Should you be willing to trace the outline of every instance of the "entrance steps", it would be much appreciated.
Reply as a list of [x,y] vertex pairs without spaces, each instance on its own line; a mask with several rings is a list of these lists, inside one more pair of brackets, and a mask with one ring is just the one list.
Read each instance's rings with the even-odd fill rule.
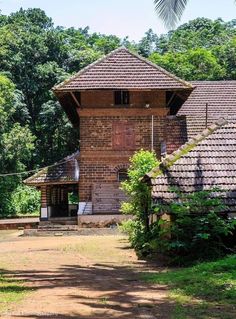
[[40,227],[53,227],[63,225],[77,225],[77,216],[75,217],[63,217],[51,218],[50,220],[46,221],[40,221],[39,226]]

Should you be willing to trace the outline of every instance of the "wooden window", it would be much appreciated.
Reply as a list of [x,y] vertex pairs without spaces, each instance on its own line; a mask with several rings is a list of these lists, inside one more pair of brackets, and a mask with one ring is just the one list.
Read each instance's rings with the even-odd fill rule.
[[128,105],[129,103],[129,91],[125,91],[119,90],[120,91],[115,91],[114,94],[114,101],[115,105]]
[[122,169],[118,171],[117,176],[118,182],[122,182],[127,180],[128,178],[128,174],[126,169]]
[[113,149],[118,150],[134,150],[135,148],[135,135],[134,124],[129,122],[130,123],[124,122],[115,122],[117,123],[113,123],[113,127],[112,140]]

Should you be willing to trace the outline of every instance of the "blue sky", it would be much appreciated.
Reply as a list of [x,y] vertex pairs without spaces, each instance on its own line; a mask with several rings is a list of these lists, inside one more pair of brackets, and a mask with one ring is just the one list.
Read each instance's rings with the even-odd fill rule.
[[[17,10],[21,7],[26,8],[38,7],[46,11],[47,15],[53,18],[55,25],[70,27],[84,27],[88,25],[92,31],[108,34],[114,34],[123,37],[128,35],[131,40],[139,40],[150,27],[158,34],[166,32],[162,22],[158,19],[154,11],[153,0],[121,0],[117,1],[113,0],[0,0],[0,7],[3,14],[8,14]],[[184,15],[181,21],[183,23],[198,17],[205,17],[213,19],[220,17],[227,21],[236,18],[236,5],[233,0],[190,0]]]

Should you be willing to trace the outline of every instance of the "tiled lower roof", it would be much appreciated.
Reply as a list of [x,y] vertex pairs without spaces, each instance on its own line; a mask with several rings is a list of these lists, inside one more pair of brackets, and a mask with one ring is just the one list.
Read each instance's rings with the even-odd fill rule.
[[202,131],[206,126],[206,103],[208,103],[208,116],[207,124],[208,126],[214,123],[220,118],[226,118],[224,119],[235,117],[236,111],[236,81],[193,81],[192,84],[195,88],[190,95],[179,111],[177,115],[186,115],[187,119],[187,126],[188,136],[192,137],[202,132]]
[[79,152],[77,152],[50,166],[41,170],[32,176],[23,181],[25,182],[24,183],[28,185],[35,185],[35,186],[43,184],[53,184],[74,183],[78,182],[79,178],[79,171],[78,160]]
[[236,124],[222,120],[205,130],[200,134],[185,144],[178,150],[166,158],[160,165],[145,176],[145,179],[151,183],[152,187],[152,196],[156,201],[169,200],[173,200],[176,195],[170,189],[177,186],[183,192],[192,192],[202,190],[209,190],[215,187],[222,189],[226,200],[226,204],[230,206],[232,210],[236,210]]

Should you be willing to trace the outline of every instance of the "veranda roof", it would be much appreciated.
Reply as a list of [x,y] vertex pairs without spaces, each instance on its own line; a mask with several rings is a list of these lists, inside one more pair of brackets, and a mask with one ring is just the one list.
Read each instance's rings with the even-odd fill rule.
[[32,176],[23,181],[26,185],[39,186],[43,184],[73,184],[78,182],[79,180],[79,169],[78,160],[79,152],[77,152],[48,167],[41,170]]

